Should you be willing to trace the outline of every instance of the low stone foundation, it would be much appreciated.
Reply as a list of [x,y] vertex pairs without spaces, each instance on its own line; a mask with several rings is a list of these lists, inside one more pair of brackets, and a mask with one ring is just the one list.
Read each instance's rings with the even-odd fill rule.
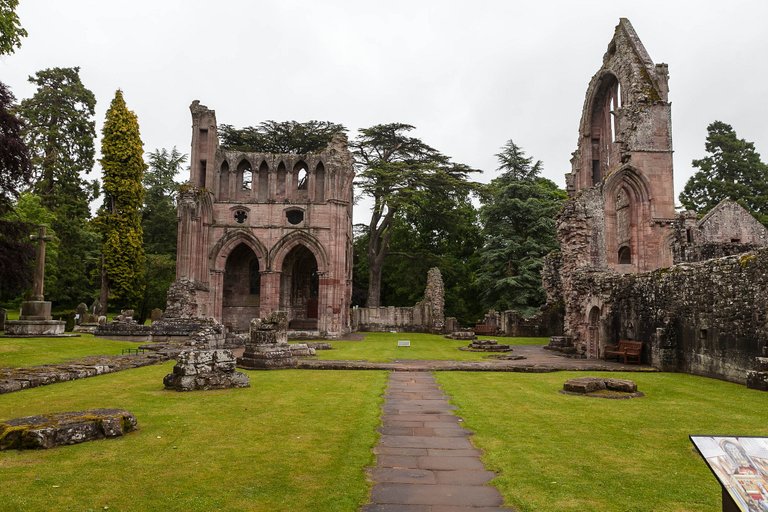
[[75,444],[100,439],[118,437],[137,429],[137,421],[134,415],[122,409],[94,409],[84,411],[59,413],[19,418],[0,423],[0,450],[13,449],[45,449],[58,446]]
[[512,351],[511,346],[506,344],[500,344],[495,340],[476,340],[466,347],[459,347],[460,350],[478,352],[508,352]]
[[634,381],[623,379],[596,377],[580,377],[565,381],[562,392],[569,394],[577,394],[594,397],[605,398],[629,398],[643,396],[643,394],[637,391],[637,386]]
[[0,368],[0,394],[18,391],[44,385],[80,379],[163,362],[170,358],[165,354],[158,352],[149,352],[135,355],[91,356],[67,363],[20,368]]
[[177,363],[173,369],[173,373],[166,375],[163,380],[166,389],[172,389],[178,391],[206,390],[248,387],[250,385],[248,376],[235,370],[236,359],[230,350],[189,350],[181,352],[177,357]]

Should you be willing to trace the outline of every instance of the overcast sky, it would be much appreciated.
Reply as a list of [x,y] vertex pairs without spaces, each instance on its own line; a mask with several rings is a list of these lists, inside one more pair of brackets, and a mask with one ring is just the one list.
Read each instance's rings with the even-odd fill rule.
[[[268,120],[330,120],[345,125],[354,137],[356,129],[390,121],[416,125],[416,136],[459,162],[485,170],[481,182],[496,176],[495,152],[510,138],[544,164],[544,175],[563,186],[571,154],[576,149],[578,124],[588,82],[599,66],[620,17],[629,17],[654,62],[669,63],[676,196],[692,172],[691,159],[703,157],[707,125],[717,119],[732,125],[740,137],[754,142],[764,161],[768,158],[768,1],[751,1],[511,1],[389,0],[385,1],[133,0],[126,2],[98,0],[20,0],[18,14],[29,35],[14,55],[0,57],[0,80],[9,85],[19,101],[35,93],[26,77],[46,67],[80,66],[83,83],[95,93],[98,131],[116,88],[122,88],[129,107],[138,115],[145,151],[175,146],[189,153],[191,120],[188,107],[195,98],[216,111],[218,122],[240,127]],[[366,221],[369,215],[362,204],[356,208],[355,222]]]

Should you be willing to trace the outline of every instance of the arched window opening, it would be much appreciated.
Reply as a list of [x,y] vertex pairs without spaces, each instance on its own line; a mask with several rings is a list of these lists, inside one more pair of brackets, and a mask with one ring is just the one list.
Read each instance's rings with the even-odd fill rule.
[[268,198],[269,176],[269,169],[267,164],[264,160],[259,168],[258,175],[258,201],[262,202],[266,202]]
[[631,257],[631,249],[627,246],[621,246],[618,252],[618,264],[632,264]]
[[325,172],[323,163],[319,162],[315,170],[315,196],[314,198],[315,202],[325,202]]
[[615,76],[611,74],[607,74],[601,77],[592,102],[592,113],[590,129],[591,137],[592,185],[597,184],[608,172],[612,163],[613,144],[615,143],[618,129],[617,119],[618,111],[621,105],[619,83]]
[[303,161],[300,161],[295,164],[293,172],[295,177],[294,182],[297,190],[302,191],[308,191],[308,177],[309,177],[307,164]]
[[229,169],[229,165],[227,161],[223,161],[220,168],[219,183],[219,199],[224,200],[229,199],[229,182],[230,176]]
[[242,160],[238,166],[237,171],[240,184],[240,190],[250,192],[252,189],[253,180],[252,171],[250,163],[246,160]]

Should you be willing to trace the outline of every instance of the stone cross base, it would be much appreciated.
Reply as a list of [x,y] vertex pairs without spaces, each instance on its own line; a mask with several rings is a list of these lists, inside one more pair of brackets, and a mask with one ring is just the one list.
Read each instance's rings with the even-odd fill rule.
[[21,305],[21,313],[20,320],[52,320],[51,311],[52,303],[49,301],[36,301],[24,301]]
[[64,321],[52,320],[18,320],[14,321],[7,321],[5,327],[5,336],[29,337],[42,336],[60,336],[64,334],[66,325]]

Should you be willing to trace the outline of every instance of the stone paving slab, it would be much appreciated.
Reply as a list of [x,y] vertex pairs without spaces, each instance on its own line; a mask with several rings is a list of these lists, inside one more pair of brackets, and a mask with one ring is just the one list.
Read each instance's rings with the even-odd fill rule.
[[496,489],[488,484],[496,475],[485,469],[480,459],[480,453],[469,441],[470,432],[462,427],[460,419],[453,414],[454,410],[430,373],[392,372],[390,376],[383,412],[380,441],[374,452],[377,456],[377,466],[369,472],[374,484],[370,503],[363,508],[363,512],[510,512],[510,508],[504,508],[501,496]]

